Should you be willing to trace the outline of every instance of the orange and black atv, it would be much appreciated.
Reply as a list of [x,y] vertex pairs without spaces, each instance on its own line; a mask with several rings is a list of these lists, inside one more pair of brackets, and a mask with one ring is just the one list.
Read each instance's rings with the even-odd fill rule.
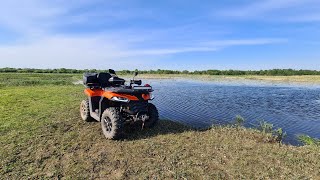
[[158,122],[159,117],[157,108],[152,104],[147,101],[154,99],[151,92],[153,91],[151,86],[147,84],[143,86],[141,80],[134,80],[134,78],[138,73],[136,72],[129,85],[125,85],[125,80],[117,76],[114,70],[109,69],[109,73],[85,73],[83,77],[83,82],[86,87],[84,91],[88,98],[81,102],[80,109],[81,116],[83,120],[88,121],[96,120],[101,122],[102,129],[103,133],[107,139],[118,139],[123,137],[125,126],[140,123],[142,127],[151,128]]

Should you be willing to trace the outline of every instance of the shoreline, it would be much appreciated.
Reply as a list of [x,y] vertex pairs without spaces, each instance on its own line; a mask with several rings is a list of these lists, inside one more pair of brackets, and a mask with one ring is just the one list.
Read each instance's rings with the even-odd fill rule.
[[[303,85],[320,85],[320,76],[316,75],[291,76],[261,76],[253,75],[235,76],[213,75],[193,75],[173,74],[141,74],[136,77],[139,79],[185,79],[195,80],[206,81],[228,82],[237,82],[241,81],[250,82],[257,82],[276,84],[282,84]],[[122,76],[126,78],[131,78],[131,76],[125,75]]]
[[[320,87],[320,75],[312,75],[290,76],[280,76],[246,75],[241,76],[223,75],[207,75],[173,74],[139,74],[135,79],[148,80],[188,80],[201,81],[206,82],[229,83],[233,83],[241,85],[253,85],[257,84],[268,85],[301,86]],[[45,81],[50,84],[50,79],[57,81],[56,84],[81,84],[82,78],[83,74],[49,73],[0,73],[0,78],[4,83],[0,83],[0,87],[3,86],[7,86],[8,84],[13,83],[12,85],[25,85],[32,84],[37,85],[41,84]],[[132,79],[133,75],[127,74],[118,74],[118,76],[127,80]],[[23,78],[23,81],[20,79]]]
[[[250,75],[208,75],[186,74],[140,74],[135,78],[148,79],[190,79],[194,80],[215,81],[239,81],[237,80],[256,81],[269,82],[278,83],[286,83],[307,84],[316,84],[320,85],[320,75],[298,75],[286,76],[282,76]],[[28,75],[36,75],[37,77],[41,77],[41,75],[46,76],[69,76],[75,79],[82,79],[83,74],[71,73],[0,73],[0,76],[11,75],[23,75],[23,74]],[[131,78],[134,76],[130,74],[118,74],[118,76],[125,78]]]

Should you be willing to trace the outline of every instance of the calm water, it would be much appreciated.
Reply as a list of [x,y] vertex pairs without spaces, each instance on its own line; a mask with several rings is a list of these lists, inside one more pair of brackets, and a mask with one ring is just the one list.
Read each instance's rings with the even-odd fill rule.
[[301,134],[306,134],[312,137],[320,138],[320,86],[299,86],[280,84],[270,84],[259,82],[210,82],[186,80],[178,80],[145,80],[144,83],[149,83],[153,85],[155,98],[153,102],[158,108],[160,113],[160,118],[168,119],[180,122],[196,127],[207,127],[213,124],[224,124],[232,122],[237,114],[245,118],[245,126],[251,127],[257,124],[259,120],[264,120],[272,124],[276,127],[280,127],[284,129],[288,135],[284,142],[297,145],[296,135]]

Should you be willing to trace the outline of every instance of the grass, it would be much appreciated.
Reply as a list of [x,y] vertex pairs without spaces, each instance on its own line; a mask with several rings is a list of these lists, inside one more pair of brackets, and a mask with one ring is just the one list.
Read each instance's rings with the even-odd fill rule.
[[[39,85],[29,85],[19,86],[7,85],[0,88],[0,179],[100,179],[220,179],[312,179],[320,178],[320,162],[319,157],[320,149],[314,146],[295,147],[268,142],[269,137],[257,130],[247,129],[240,127],[227,127],[215,126],[206,130],[196,130],[174,122],[163,120],[152,130],[137,130],[130,133],[127,139],[120,141],[111,141],[104,138],[98,122],[87,123],[82,121],[78,111],[80,102],[83,98],[83,86],[71,85],[60,85],[44,84]],[[61,76],[53,77],[52,81],[56,82]],[[66,81],[71,82],[72,78]],[[26,78],[22,75],[21,79]]]
[[25,86],[46,85],[70,85],[75,81],[81,79],[81,75],[79,74],[42,74],[32,73],[34,74],[28,73],[20,73],[22,74],[16,73],[0,73],[0,87],[15,86]]
[[320,145],[320,139],[309,137],[311,136],[305,135],[301,135],[299,136],[298,137],[299,141],[306,145],[317,146],[319,147]]

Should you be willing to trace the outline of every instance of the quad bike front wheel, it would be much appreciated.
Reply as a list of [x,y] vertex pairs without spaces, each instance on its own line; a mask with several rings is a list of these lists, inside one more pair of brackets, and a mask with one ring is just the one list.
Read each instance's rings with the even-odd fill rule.
[[115,140],[120,139],[123,134],[124,125],[123,124],[123,120],[118,109],[114,107],[110,107],[106,109],[105,110],[102,115],[101,120],[101,124],[103,133],[107,139],[111,139]]
[[150,128],[154,127],[157,123],[159,119],[159,114],[157,109],[156,106],[151,103],[149,103],[148,108],[148,114],[149,118],[145,121],[144,125],[146,128]]
[[80,112],[81,118],[85,121],[89,122],[94,120],[90,115],[89,100],[87,99],[85,100],[83,100],[80,105]]

